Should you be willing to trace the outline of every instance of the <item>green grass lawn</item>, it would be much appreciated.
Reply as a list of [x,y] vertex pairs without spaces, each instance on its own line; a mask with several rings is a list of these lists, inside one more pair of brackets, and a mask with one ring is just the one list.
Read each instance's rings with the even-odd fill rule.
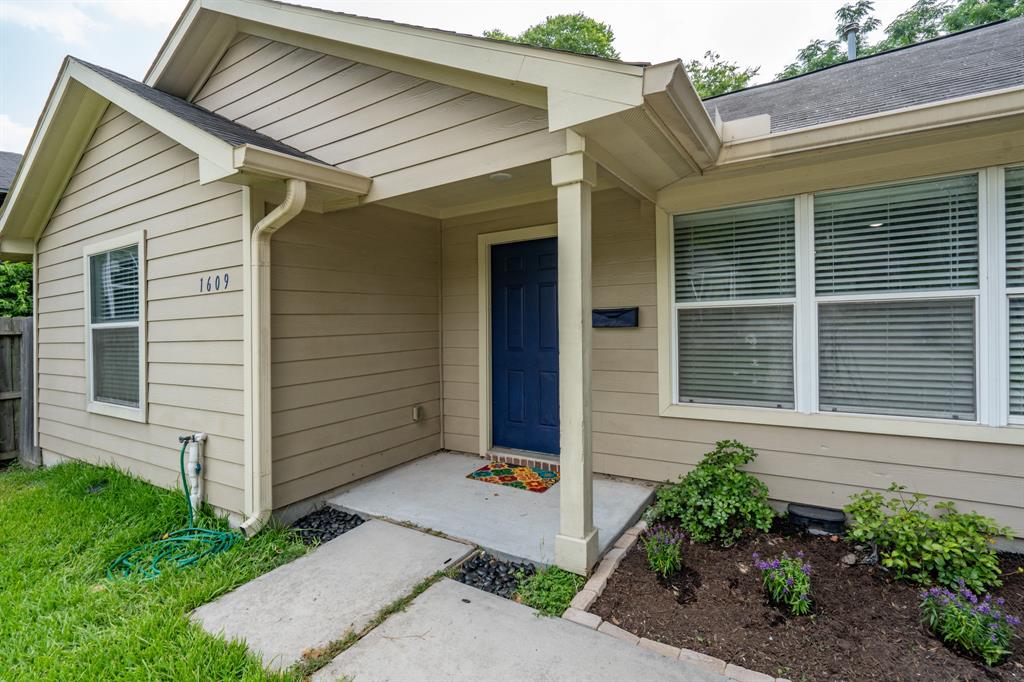
[[[293,535],[273,529],[190,568],[170,570],[153,580],[108,580],[106,566],[124,550],[186,525],[183,494],[158,488],[111,469],[73,463],[44,470],[27,471],[16,468],[0,471],[0,680],[238,680],[291,679],[267,674],[241,644],[221,641],[188,622],[187,613],[198,606],[305,552],[304,547]],[[107,485],[96,493],[88,490],[105,480]]]

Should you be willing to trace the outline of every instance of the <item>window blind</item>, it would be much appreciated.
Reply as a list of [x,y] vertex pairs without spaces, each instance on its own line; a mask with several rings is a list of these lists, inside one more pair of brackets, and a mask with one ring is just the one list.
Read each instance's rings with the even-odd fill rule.
[[90,256],[91,322],[96,323],[138,321],[139,299],[139,289],[138,246],[127,247]]
[[789,408],[794,407],[793,370],[793,306],[767,306],[721,307],[697,309],[690,308],[678,310],[678,334],[679,402],[711,403]]
[[750,206],[679,215],[674,218],[675,292],[677,302],[784,297],[795,295],[795,224],[793,199]]
[[831,411],[975,420],[975,304],[973,298],[947,300],[917,301],[881,301],[823,304],[819,306],[819,405],[821,411]]
[[816,291],[819,295],[974,288],[978,287],[978,176],[973,174],[959,177],[816,195],[814,199],[815,257]]
[[1024,416],[1024,297],[1010,298],[1009,315],[1009,375],[1010,397],[1009,414],[1016,416]]
[[1007,287],[1024,287],[1024,167],[1005,170],[1005,206]]
[[102,402],[134,407],[139,406],[139,332],[137,327],[96,328],[92,329],[93,371],[93,399]]

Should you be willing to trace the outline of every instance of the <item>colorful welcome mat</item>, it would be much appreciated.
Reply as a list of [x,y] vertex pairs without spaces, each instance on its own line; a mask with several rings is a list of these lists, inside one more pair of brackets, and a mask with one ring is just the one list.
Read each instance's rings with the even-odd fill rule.
[[559,472],[543,470],[533,467],[514,465],[503,462],[492,462],[469,474],[466,478],[542,493],[557,483],[559,479]]

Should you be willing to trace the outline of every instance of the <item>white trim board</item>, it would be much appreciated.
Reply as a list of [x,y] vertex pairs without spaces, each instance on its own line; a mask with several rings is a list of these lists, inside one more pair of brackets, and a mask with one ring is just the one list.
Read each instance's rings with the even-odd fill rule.
[[[82,257],[83,265],[84,312],[83,328],[85,337],[86,382],[86,408],[88,412],[145,423],[148,415],[147,324],[146,236],[144,230],[86,245],[83,249]],[[95,389],[92,346],[93,326],[91,314],[92,306],[91,267],[90,260],[93,256],[124,247],[137,245],[138,271],[138,318],[135,324],[138,330],[138,408],[94,400]],[[127,324],[104,325],[108,328],[134,326]]]
[[484,457],[492,450],[493,444],[492,411],[491,340],[491,247],[496,245],[557,237],[557,224],[548,224],[538,226],[478,234],[478,354],[479,454]]

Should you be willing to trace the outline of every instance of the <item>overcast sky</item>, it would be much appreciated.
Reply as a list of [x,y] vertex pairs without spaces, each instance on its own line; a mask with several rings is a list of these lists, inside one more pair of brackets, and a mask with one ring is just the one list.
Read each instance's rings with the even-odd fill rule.
[[[550,15],[581,11],[612,26],[616,36],[615,46],[625,60],[656,62],[699,57],[709,49],[741,64],[762,66],[757,82],[770,81],[810,39],[830,36],[834,30],[834,12],[843,0],[586,0],[571,2],[532,0],[379,0],[375,1],[303,0],[301,4],[473,34],[497,27],[514,34]],[[186,0],[0,0],[0,150],[23,152],[64,56],[70,54],[140,79],[184,6]],[[884,26],[911,4],[913,0],[875,0],[876,14]]]

